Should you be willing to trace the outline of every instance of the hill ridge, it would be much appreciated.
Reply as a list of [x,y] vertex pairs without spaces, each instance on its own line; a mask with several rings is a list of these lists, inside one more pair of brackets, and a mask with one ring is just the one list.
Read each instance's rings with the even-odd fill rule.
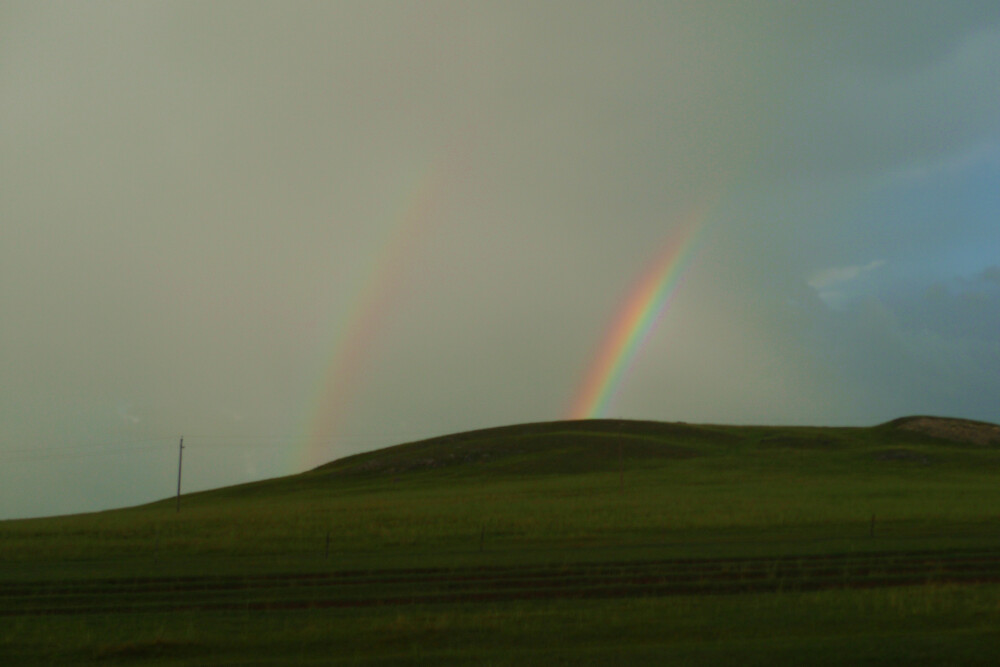
[[884,425],[897,430],[913,432],[934,438],[956,442],[985,446],[994,445],[1000,445],[1000,425],[988,422],[960,418],[940,417],[925,415],[914,415],[895,419]]
[[827,449],[866,437],[865,433],[894,433],[906,439],[915,435],[959,444],[1000,445],[1000,425],[957,418],[917,415],[899,418],[874,427],[830,427],[757,425],[747,426],[621,419],[589,419],[518,423],[459,432],[398,444],[333,460],[308,472],[315,475],[336,475],[396,474],[469,465],[511,472],[580,472],[617,467],[619,457],[652,461],[690,458],[707,454],[718,446],[741,444],[758,447]]
[[545,461],[534,461],[533,471],[555,468],[579,471],[604,468],[610,459],[619,455],[618,448],[608,448],[609,441],[620,444],[631,458],[687,458],[698,454],[695,449],[683,445],[683,441],[733,439],[730,435],[713,427],[675,422],[615,419],[587,419],[521,423],[454,433],[395,445],[338,459],[314,468],[311,472],[321,474],[398,473],[455,466],[463,464],[496,464],[502,460],[515,469],[522,467],[516,460],[527,456],[542,457]]

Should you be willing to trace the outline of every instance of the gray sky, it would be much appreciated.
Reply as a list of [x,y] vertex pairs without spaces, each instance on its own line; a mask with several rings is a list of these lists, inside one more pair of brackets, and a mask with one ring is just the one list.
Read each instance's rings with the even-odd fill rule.
[[698,422],[865,425],[916,412],[1000,421],[1000,5],[992,1],[698,1],[639,3],[257,2],[5,2],[0,15],[0,518],[86,511],[156,500],[174,492],[178,437],[185,435],[185,489],[196,490],[296,472],[326,460],[411,439],[502,424],[563,418],[623,300],[689,210],[711,201],[685,278],[622,381],[606,416]]

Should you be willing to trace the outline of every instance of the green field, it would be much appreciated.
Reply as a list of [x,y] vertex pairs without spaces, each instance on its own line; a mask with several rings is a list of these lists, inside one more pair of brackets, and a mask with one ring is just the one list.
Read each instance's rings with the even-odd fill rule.
[[0,522],[0,665],[13,664],[642,664],[993,664],[1000,641],[1000,427],[973,422],[912,418],[870,428],[745,427],[600,420],[519,425],[453,435],[349,457],[300,475],[184,496],[179,514],[172,499],[135,508],[66,517]]

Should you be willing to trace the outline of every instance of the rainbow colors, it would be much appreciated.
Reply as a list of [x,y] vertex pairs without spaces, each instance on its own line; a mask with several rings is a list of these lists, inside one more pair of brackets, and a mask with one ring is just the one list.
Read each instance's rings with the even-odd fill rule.
[[568,416],[571,420],[599,417],[605,414],[627,371],[676,292],[695,252],[699,232],[707,215],[706,207],[693,213],[668,240],[649,267],[629,293],[627,298],[614,319],[599,348],[571,405]]
[[365,284],[358,292],[353,305],[342,320],[343,324],[329,347],[333,351],[324,366],[306,436],[306,446],[300,465],[306,467],[312,467],[326,461],[329,449],[348,410],[351,395],[357,394],[363,378],[362,368],[370,355],[370,349],[402,285],[409,258],[435,222],[445,179],[446,165],[438,164],[427,171],[405,201],[386,237],[379,245],[379,252],[372,257]]

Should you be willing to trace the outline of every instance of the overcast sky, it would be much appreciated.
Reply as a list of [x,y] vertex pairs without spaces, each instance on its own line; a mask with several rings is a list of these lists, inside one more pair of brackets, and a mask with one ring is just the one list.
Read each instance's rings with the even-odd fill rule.
[[185,436],[184,489],[196,490],[287,474],[351,453],[459,430],[563,418],[611,322],[637,279],[691,209],[706,210],[684,281],[625,376],[606,416],[690,422],[867,425],[918,412],[1000,422],[1000,4],[993,0],[550,2],[4,2],[0,7],[0,518],[88,511],[152,501],[174,493],[179,436]]

